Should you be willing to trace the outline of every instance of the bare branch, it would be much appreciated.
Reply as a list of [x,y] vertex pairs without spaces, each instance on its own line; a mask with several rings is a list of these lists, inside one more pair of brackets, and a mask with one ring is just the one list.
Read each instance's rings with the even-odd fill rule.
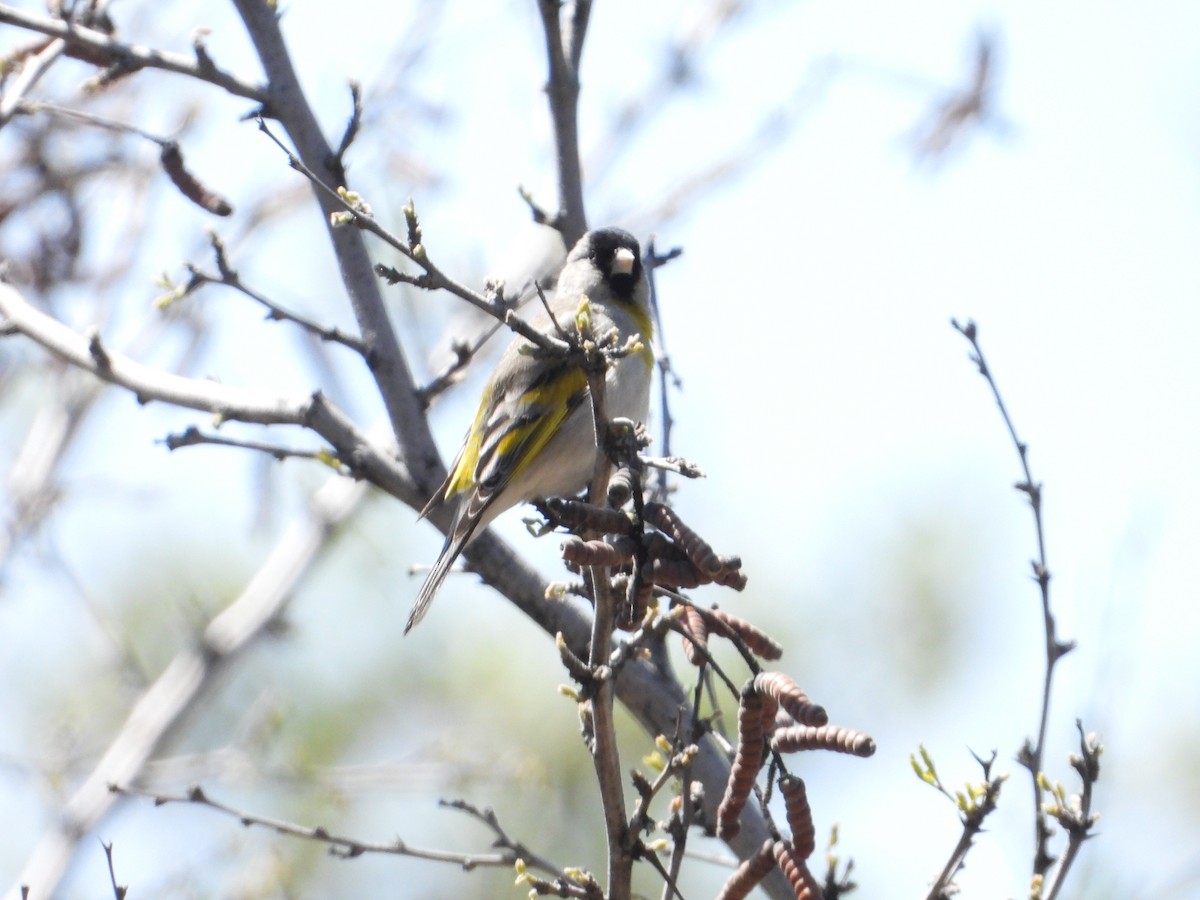
[[8,318],[20,331],[59,357],[105,381],[129,389],[142,404],[155,400],[214,413],[221,419],[264,424],[289,424],[309,427],[328,441],[335,449],[339,458],[376,485],[411,505],[419,505],[421,494],[400,462],[366,438],[342,412],[319,392],[306,396],[281,396],[270,392],[184,377],[145,366],[104,346],[97,331],[82,336],[51,317],[32,308],[13,287],[0,283],[0,314]]
[[[579,153],[577,112],[579,91],[579,67],[591,6],[590,0],[577,0],[564,4],[557,0],[537,0],[543,26],[549,74],[546,87],[554,134],[558,176],[559,203],[558,212],[550,220],[563,236],[566,246],[571,247],[588,230],[583,197],[582,171]],[[563,28],[562,19],[564,6],[566,10],[567,26]]]
[[420,394],[426,405],[450,386],[458,381],[461,374],[480,349],[502,326],[497,322],[478,335],[470,344],[455,340],[450,347],[455,356],[453,361],[427,384],[420,389]]
[[522,843],[511,838],[501,826],[495,812],[490,808],[481,809],[461,799],[447,800],[439,800],[439,806],[460,811],[479,821],[491,830],[495,836],[494,846],[508,848],[517,859],[523,860],[526,866],[533,867],[552,875],[562,874],[563,868],[532,851]]
[[1048,849],[1050,830],[1043,807],[1044,793],[1038,776],[1044,770],[1044,754],[1054,669],[1059,659],[1075,647],[1073,641],[1061,641],[1057,636],[1055,619],[1052,612],[1049,587],[1051,577],[1047,562],[1042,510],[1042,486],[1034,480],[1028,460],[1027,445],[1019,437],[977,339],[977,327],[972,320],[963,325],[952,319],[951,325],[967,339],[972,348],[971,359],[987,382],[1018,455],[1024,479],[1014,486],[1028,498],[1033,515],[1038,556],[1031,565],[1040,592],[1044,630],[1045,667],[1038,730],[1035,742],[1026,741],[1017,758],[1031,773],[1034,798],[1035,842],[1034,876],[1044,876],[1054,861]]
[[51,41],[37,53],[27,58],[22,67],[20,74],[0,101],[0,129],[22,108],[24,97],[64,52],[66,45],[62,39],[56,39]]
[[289,528],[238,597],[206,625],[198,645],[181,650],[131,708],[128,716],[106,751],[42,836],[17,879],[33,897],[51,897],[79,841],[112,806],[115,799],[108,786],[133,783],[156,748],[178,728],[184,715],[210,686],[217,671],[248,647],[269,623],[276,619],[337,527],[357,509],[366,491],[365,484],[334,476],[314,495],[308,511]]
[[365,358],[368,350],[362,341],[338,328],[321,324],[286,308],[241,282],[238,273],[229,264],[223,243],[218,235],[210,232],[210,238],[219,274],[215,276],[206,273],[191,265],[187,267],[192,279],[181,291],[187,295],[203,284],[218,284],[231,287],[268,310],[268,319],[292,322],[323,341],[337,343],[351,349]]
[[113,846],[111,842],[103,842],[102,840],[101,845],[105,853],[110,880],[115,900],[125,900],[128,889],[126,886],[118,886],[117,881],[113,857]]
[[351,94],[352,110],[335,155],[336,167],[344,172],[344,157],[357,135],[361,124],[364,110],[361,83],[352,80],[349,85]]
[[[665,335],[658,301],[655,271],[659,268],[682,254],[682,248],[673,248],[662,256],[656,251],[655,240],[652,235],[647,244],[643,261],[649,285],[650,307],[654,319],[655,335],[654,347],[656,364],[659,370],[660,408],[662,421],[660,453],[667,459],[671,459],[671,446],[670,441],[673,422],[670,410],[669,397],[671,387],[679,387],[682,383],[673,371],[665,342]],[[668,471],[675,471],[681,474],[687,474],[679,469],[671,469],[666,465],[657,465],[659,469],[654,498],[660,502],[665,502],[668,495]],[[656,464],[643,460],[649,465]]]
[[1079,736],[1079,753],[1070,755],[1070,763],[1081,779],[1081,794],[1069,798],[1061,784],[1050,784],[1048,779],[1044,779],[1044,785],[1054,798],[1045,811],[1055,818],[1068,834],[1067,848],[1043,885],[1043,897],[1047,900],[1055,900],[1084,842],[1093,837],[1093,829],[1100,816],[1092,811],[1094,785],[1098,781],[1100,772],[1099,760],[1103,750],[1096,737],[1085,733],[1081,721],[1077,719],[1076,726]]
[[356,858],[365,854],[384,854],[405,856],[454,864],[468,870],[481,866],[512,867],[518,858],[513,850],[492,854],[466,854],[412,847],[398,838],[387,843],[366,841],[333,833],[322,826],[305,826],[284,820],[250,813],[212,799],[198,786],[191,787],[185,795],[170,795],[125,786],[114,783],[109,785],[109,790],[116,794],[145,797],[153,800],[156,806],[177,803],[203,806],[238,820],[244,827],[263,827],[281,834],[305,839],[328,845],[332,854],[347,859]]
[[168,434],[161,442],[171,451],[187,447],[204,445],[233,447],[267,454],[280,462],[288,458],[308,459],[324,463],[343,475],[351,474],[349,468],[343,465],[330,449],[312,450],[300,450],[252,440],[230,438],[202,432],[194,426],[188,426],[183,432]]
[[158,69],[184,75],[213,84],[234,95],[268,105],[269,96],[267,91],[218,68],[209,59],[206,64],[197,59],[180,54],[156,50],[139,45],[120,42],[104,32],[59,19],[33,15],[6,5],[0,5],[0,24],[8,24],[45,34],[64,41],[68,48],[78,48],[87,52],[89,60],[99,60],[127,71],[149,68]]
[[411,240],[406,242],[379,223],[359,196],[342,188],[331,187],[300,159],[291,153],[260,117],[259,128],[287,154],[290,165],[309,179],[316,191],[340,207],[331,218],[337,228],[352,224],[375,235],[425,270],[422,276],[413,276],[379,264],[373,267],[374,273],[392,283],[404,282],[429,290],[445,290],[497,319],[544,351],[561,356],[571,352],[567,344],[535,329],[515,314],[498,294],[492,294],[492,299],[473,291],[447,275],[433,263],[420,236],[415,210],[411,202],[405,208]]
[[340,187],[337,159],[308,103],[280,29],[277,7],[257,0],[234,0],[235,6],[247,30],[270,84],[268,111],[282,125],[295,148],[297,158],[316,176],[312,182],[329,188],[313,192],[322,212],[349,301],[356,317],[373,376],[399,448],[399,457],[407,463],[422,496],[426,497],[445,475],[411,372],[386,311],[366,246],[358,229],[338,227],[333,215],[342,210],[342,204],[331,201],[329,189]]

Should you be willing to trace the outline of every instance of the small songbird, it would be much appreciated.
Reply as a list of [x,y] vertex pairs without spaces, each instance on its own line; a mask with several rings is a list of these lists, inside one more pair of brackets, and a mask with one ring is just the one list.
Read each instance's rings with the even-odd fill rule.
[[[416,599],[406,625],[405,634],[422,619],[450,569],[465,547],[500,513],[520,503],[555,496],[573,496],[589,484],[598,453],[586,372],[562,359],[532,354],[530,341],[518,336],[507,348],[483,390],[478,411],[449,474],[421,513],[421,518],[445,504],[454,504],[454,520],[444,545]],[[610,227],[587,232],[572,249],[559,276],[555,298],[549,303],[554,319],[544,310],[530,321],[534,328],[557,337],[557,327],[573,330],[582,296],[589,300],[592,334],[602,336],[616,327],[620,345],[636,333],[643,348],[610,364],[606,374],[605,400],[608,417],[646,421],[653,364],[649,291],[636,238],[624,230]]]

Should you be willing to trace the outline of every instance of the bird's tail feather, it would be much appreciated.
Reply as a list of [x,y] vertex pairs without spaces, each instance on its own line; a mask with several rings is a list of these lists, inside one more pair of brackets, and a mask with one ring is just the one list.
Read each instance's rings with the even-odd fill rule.
[[449,535],[438,558],[431,569],[413,605],[404,630],[405,635],[412,630],[423,618],[446,577],[466,545],[474,534],[475,529],[474,525],[460,532],[455,531]]

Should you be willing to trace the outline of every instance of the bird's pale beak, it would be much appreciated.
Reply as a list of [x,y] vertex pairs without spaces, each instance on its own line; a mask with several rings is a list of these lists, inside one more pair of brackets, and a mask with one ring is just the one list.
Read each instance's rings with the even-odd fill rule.
[[617,250],[614,256],[612,267],[612,275],[628,275],[632,273],[635,261],[635,256],[630,249],[623,247]]

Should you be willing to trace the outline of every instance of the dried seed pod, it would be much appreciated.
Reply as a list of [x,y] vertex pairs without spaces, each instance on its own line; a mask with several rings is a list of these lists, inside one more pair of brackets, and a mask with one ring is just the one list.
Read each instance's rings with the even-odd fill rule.
[[744,900],[750,893],[776,865],[773,840],[768,839],[757,853],[743,861],[727,880],[715,900]]
[[659,503],[646,503],[645,508],[645,515],[648,520],[682,547],[687,556],[700,571],[711,576],[724,568],[722,561],[708,543],[684,523],[671,508]]
[[[729,567],[723,564],[720,568],[710,574],[713,582],[740,592],[745,589],[748,580],[746,576],[734,567]],[[729,559],[737,560],[738,567],[740,562],[735,556]],[[720,560],[725,560],[725,557],[719,557]]]
[[610,478],[607,490],[607,501],[613,508],[618,509],[624,505],[633,494],[638,482],[638,477],[629,467],[622,467],[614,472]]
[[859,731],[835,725],[826,725],[814,727],[794,722],[783,727],[776,721],[776,728],[771,737],[771,748],[779,753],[788,753],[806,750],[827,750],[854,755],[865,758],[873,755],[877,746],[871,737]]
[[775,858],[777,863],[794,890],[797,900],[821,900],[822,894],[820,886],[814,877],[809,871],[805,862],[788,843],[781,841],[776,841],[773,847]]
[[601,508],[577,500],[561,498],[548,498],[536,505],[540,512],[553,524],[573,532],[589,531],[607,534],[631,534],[633,530],[633,522],[629,516],[619,510]]
[[798,777],[789,775],[782,778],[779,783],[780,791],[784,799],[787,820],[792,836],[791,841],[793,850],[802,860],[807,860],[815,850],[815,828],[804,782]]
[[685,656],[692,665],[698,666],[706,662],[707,640],[708,630],[704,617],[695,607],[685,604],[682,608],[682,615],[673,621],[673,627],[681,633],[683,637],[682,643]]
[[624,537],[616,537],[610,542],[601,540],[585,541],[575,535],[568,535],[561,544],[562,559],[569,563],[582,566],[599,566],[612,567],[619,566],[633,559],[637,548],[636,542],[632,538]]
[[824,708],[812,702],[804,692],[786,675],[776,672],[761,672],[754,679],[757,689],[775,698],[780,706],[784,709],[798,722],[805,725],[822,726],[828,722],[828,716]]
[[739,817],[751,793],[764,756],[763,712],[766,698],[755,689],[755,682],[752,678],[742,690],[738,714],[738,744],[724,795],[717,812],[717,834],[723,840],[729,841],[740,832]]
[[686,560],[687,558],[682,549],[659,531],[646,531],[642,537],[647,559]]
[[644,567],[644,576],[653,583],[665,586],[688,589],[698,587],[703,584],[711,583],[711,579],[704,576],[689,560],[670,560],[661,558],[650,560],[648,565]]
[[735,635],[743,641],[751,652],[762,659],[775,660],[782,656],[783,648],[758,628],[746,620],[717,609],[701,609],[699,612],[708,626],[710,632],[727,636]]
[[[617,628],[623,631],[633,631],[642,625],[645,620],[647,612],[654,597],[654,585],[643,580],[639,582],[629,577],[625,584],[624,601],[618,610],[614,623]],[[614,588],[618,586],[614,582]]]

